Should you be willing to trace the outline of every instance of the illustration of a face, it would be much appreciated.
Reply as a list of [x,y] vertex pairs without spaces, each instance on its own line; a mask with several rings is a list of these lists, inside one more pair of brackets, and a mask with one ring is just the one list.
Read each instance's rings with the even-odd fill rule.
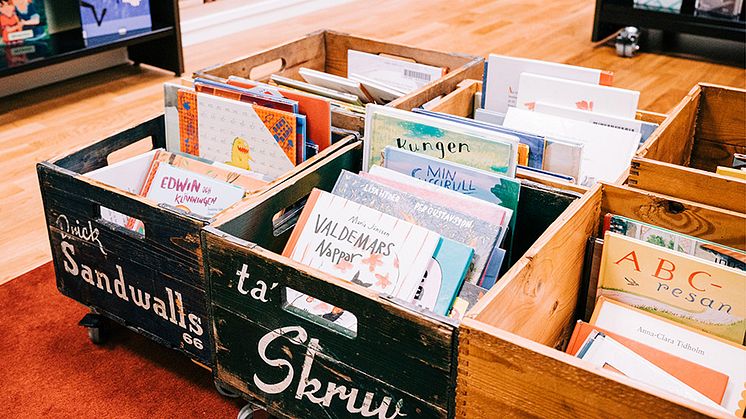
[[12,0],[10,0],[6,1],[0,2],[0,13],[1,13],[6,16],[10,17],[14,15],[15,13],[15,8],[14,4]]
[[240,137],[236,137],[233,142],[231,154],[231,161],[227,162],[227,164],[247,170],[251,170],[250,162],[254,161],[250,153],[250,149],[248,143],[244,139]]
[[22,13],[26,13],[28,11],[28,7],[32,0],[13,0],[13,3],[16,8]]

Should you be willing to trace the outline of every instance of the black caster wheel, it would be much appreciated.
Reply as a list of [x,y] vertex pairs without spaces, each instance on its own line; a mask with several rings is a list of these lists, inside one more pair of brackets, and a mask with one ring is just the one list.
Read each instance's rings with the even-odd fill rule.
[[92,312],[87,314],[79,321],[79,325],[87,328],[89,338],[93,344],[100,345],[105,343],[106,332],[105,323],[105,318],[98,314]]
[[259,407],[253,404],[249,403],[242,408],[237,415],[237,419],[268,419],[273,417],[269,415],[266,411]]
[[237,398],[241,395],[228,388],[224,386],[216,381],[214,381],[214,385],[216,389],[217,392],[221,395],[228,398]]

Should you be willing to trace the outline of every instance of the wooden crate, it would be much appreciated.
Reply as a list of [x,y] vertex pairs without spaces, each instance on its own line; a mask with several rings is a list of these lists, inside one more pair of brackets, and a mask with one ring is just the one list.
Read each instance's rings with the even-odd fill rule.
[[[447,53],[365,38],[328,30],[323,30],[311,33],[293,41],[222,64],[206,68],[195,72],[194,76],[223,81],[232,75],[266,82],[272,73],[301,80],[298,70],[303,67],[347,77],[347,53],[349,49],[375,54],[385,54],[414,60],[419,63],[447,68],[448,74],[388,104],[388,106],[409,110],[437,96],[436,90],[453,90],[457,83],[468,78],[481,78],[484,64],[483,57],[452,53]],[[364,117],[343,109],[332,109],[332,124],[336,127],[362,133],[364,126]]]
[[718,412],[610,372],[597,369],[578,359],[562,352],[582,309],[577,301],[585,301],[581,276],[587,239],[600,234],[604,215],[610,212],[741,249],[746,249],[746,215],[628,187],[602,183],[595,186],[560,217],[499,282],[468,314],[459,329],[458,381],[457,388],[457,417],[521,416],[594,417],[690,417],[702,415],[723,416]]
[[[351,145],[269,192],[268,197],[236,217],[224,217],[203,230],[209,289],[209,301],[216,342],[216,381],[267,408],[272,414],[283,417],[361,417],[348,410],[346,402],[336,396],[328,402],[313,400],[296,392],[305,378],[310,389],[317,378],[322,388],[313,394],[323,398],[330,384],[356,392],[355,406],[360,406],[366,394],[372,397],[370,413],[387,400],[390,406],[385,416],[391,418],[396,406],[409,417],[451,417],[455,411],[454,398],[458,328],[452,320],[429,314],[410,304],[395,304],[391,299],[300,264],[280,255],[291,232],[289,227],[280,232],[272,221],[273,215],[307,196],[314,187],[328,191],[332,189],[341,170],[359,171],[363,151],[359,145]],[[515,248],[527,248],[580,194],[559,192],[527,181],[523,186],[519,202]],[[283,290],[286,286],[351,311],[357,317],[359,330],[354,338],[333,331],[313,321],[283,309]]]
[[[430,110],[459,116],[472,118],[475,111],[475,95],[482,90],[482,82],[478,80],[464,80],[458,84],[456,89],[448,90],[441,88],[433,92],[433,98],[443,94],[443,98],[436,104],[430,108]],[[553,184],[553,186],[568,189],[573,189],[580,192],[585,192],[589,188],[561,181],[553,181],[529,171],[523,170],[519,168],[516,175],[517,177],[531,180],[546,184]],[[651,112],[637,110],[636,119],[646,122],[658,124],[662,124],[667,115]],[[628,174],[624,173],[615,183],[622,184],[627,178]],[[417,105],[422,106],[423,101]],[[661,130],[660,126],[656,131]]]
[[[186,215],[176,208],[158,205],[140,196],[136,196],[87,177],[82,174],[108,165],[108,156],[136,149],[135,154],[165,146],[164,117],[159,116],[64,156],[40,163],[37,168],[58,288],[61,293],[89,307],[94,311],[118,322],[168,347],[173,348],[208,366],[212,365],[213,348],[208,321],[200,231],[209,219]],[[101,219],[101,207],[112,209],[142,220],[146,234],[142,235]],[[240,211],[243,206],[260,199],[264,193],[292,176],[292,171],[223,212]],[[353,140],[351,136],[294,169],[301,171]]]
[[635,187],[741,212],[746,212],[746,181],[715,174],[716,166],[731,166],[733,153],[746,153],[746,90],[709,84],[700,83],[676,106],[659,128],[648,140],[632,162],[629,184]]

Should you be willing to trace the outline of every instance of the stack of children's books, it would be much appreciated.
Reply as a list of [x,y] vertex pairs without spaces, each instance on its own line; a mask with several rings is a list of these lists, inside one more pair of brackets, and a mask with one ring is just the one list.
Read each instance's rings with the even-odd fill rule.
[[624,176],[638,147],[658,125],[635,119],[640,92],[611,87],[613,74],[600,70],[535,60],[524,59],[491,54],[487,60],[482,92],[476,96],[474,119],[465,118],[429,111],[428,106],[414,111],[517,136],[523,149],[519,162],[519,170],[531,172],[539,176],[548,176],[588,187],[599,181],[615,182]]
[[717,174],[737,179],[746,180],[746,154],[737,153],[733,153],[732,158],[732,162],[731,167],[723,166],[717,166],[716,171]]
[[603,239],[591,239],[586,257],[586,276],[589,286],[585,317],[590,322],[578,321],[566,352],[607,370],[616,372],[718,410],[743,417],[746,401],[746,252],[613,214],[606,214]]
[[[284,250],[285,256],[338,277],[422,308],[436,315],[460,319],[469,307],[495,283],[512,237],[521,183],[515,179],[518,139],[514,136],[369,103],[366,112],[364,170],[358,174],[343,171],[330,194],[314,189]],[[357,319],[346,311],[297,292],[288,291],[289,307],[327,320],[354,331]]]

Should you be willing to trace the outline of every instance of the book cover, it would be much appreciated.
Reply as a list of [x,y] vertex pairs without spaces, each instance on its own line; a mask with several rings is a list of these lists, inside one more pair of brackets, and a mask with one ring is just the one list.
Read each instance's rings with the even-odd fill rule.
[[460,321],[465,315],[470,307],[472,307],[487,293],[486,289],[474,284],[468,282],[464,282],[452,306],[449,317]]
[[683,382],[704,395],[714,402],[721,404],[728,382],[728,376],[722,373],[693,362],[680,358],[669,353],[649,346],[582,321],[578,321],[574,329],[566,350],[566,353],[576,356],[582,345],[593,331],[598,331],[614,339],[629,349],[662,369],[672,376]]
[[598,294],[636,307],[657,315],[741,344],[746,336],[746,273],[707,261],[697,259],[669,249],[607,231],[605,234],[598,288]]
[[199,124],[198,131],[199,156],[263,174],[274,179],[283,175],[293,168],[296,155],[294,138],[295,134],[295,118],[293,114],[205,94],[197,93],[197,108]]
[[430,262],[414,297],[415,304],[443,316],[448,314],[469,270],[474,250],[463,244],[446,238],[442,238]]
[[[439,112],[430,111],[425,109],[415,108],[412,112],[433,117],[444,119],[454,122],[482,128],[517,137],[520,143],[519,147],[522,145],[528,148],[528,163],[516,162],[520,165],[542,168],[545,148],[545,138],[533,134],[512,129],[502,126],[502,118],[499,125],[492,123],[482,121]],[[519,153],[523,150],[519,149]]]
[[47,21],[44,0],[14,0],[0,2],[0,30],[2,33],[0,40],[0,46],[6,45],[17,46],[26,43],[42,41],[49,38]]
[[170,205],[189,213],[204,217],[211,217],[242,199],[244,195],[244,189],[234,185],[158,161],[154,161],[151,167],[150,172],[143,186],[142,195],[156,202]]
[[537,60],[490,54],[487,60],[486,66],[484,88],[484,106],[486,110],[503,113],[507,112],[508,108],[516,106],[516,102],[519,91],[519,81],[521,73],[529,73],[545,75],[586,83],[606,85],[611,85],[613,80],[613,73],[595,69]]
[[664,247],[681,253],[746,272],[746,252],[695,237],[683,234],[629,218],[613,214],[606,214],[605,218],[604,231],[609,231],[652,244]]
[[634,119],[636,115],[639,98],[639,92],[630,90],[580,82],[559,78],[527,73],[521,73],[519,81],[520,90],[517,97],[516,108],[533,110],[536,103],[540,101],[553,105],[600,113],[623,118]]
[[[438,234],[421,227],[324,191],[314,189],[307,202],[284,250],[283,255],[306,265],[377,292],[394,296],[406,301],[412,301],[441,238]],[[296,291],[288,292],[288,304],[306,313],[326,318],[334,323],[340,318],[340,310],[324,302],[310,298]],[[356,330],[356,322],[345,324],[348,329]],[[353,311],[355,307],[347,307]]]
[[746,406],[746,347],[696,330],[619,302],[600,297],[598,301],[590,324],[601,328],[686,360],[725,374],[729,377],[724,396],[721,405],[738,417],[742,417]]
[[198,118],[198,110],[197,97],[194,91],[183,89],[179,89],[177,93],[177,104],[179,135],[180,145],[179,150],[184,153],[192,155],[199,155]]
[[363,164],[364,171],[376,164],[380,166],[385,146],[391,146],[474,167],[485,170],[501,173],[511,177],[515,176],[518,141],[517,137],[436,118],[420,115],[406,111],[374,105],[367,105],[366,110],[364,159]]
[[387,214],[434,231],[449,239],[459,242],[474,249],[475,253],[473,259],[474,268],[469,273],[467,281],[476,283],[484,269],[490,254],[502,229],[499,224],[485,221],[477,217],[457,211],[445,206],[434,204],[415,196],[365,178],[347,171],[343,171],[338,178],[332,193],[358,203],[372,208]]
[[347,54],[347,77],[361,76],[374,80],[406,94],[442,77],[446,72],[445,68],[427,65],[419,63],[348,49]]
[[707,406],[720,412],[727,413],[721,406],[651,362],[620,343],[615,339],[598,331],[592,331],[578,352],[577,357],[592,364],[598,368],[612,371],[643,383],[647,384]]
[[261,89],[264,94],[271,95],[278,95],[297,102],[298,104],[298,113],[306,116],[307,120],[307,137],[322,150],[331,145],[331,105],[329,100],[318,96],[290,90],[277,87],[235,76],[230,76],[227,83],[234,86],[251,89]]
[[91,38],[110,35],[124,36],[134,31],[151,29],[150,0],[80,0],[80,12],[84,38]]
[[269,183],[261,179],[259,175],[246,173],[241,169],[230,166],[226,166],[189,156],[171,153],[164,150],[158,150],[152,160],[164,163],[223,182],[241,187],[247,192],[252,192],[265,186]]
[[642,121],[636,119],[622,118],[597,112],[593,112],[564,106],[558,106],[541,101],[537,101],[534,106],[534,111],[561,117],[595,124],[637,133],[641,133],[642,127]]
[[551,138],[547,138],[544,150],[543,163],[543,169],[550,172],[568,176],[580,182],[587,181],[582,178],[584,143],[568,140],[559,140]]
[[362,103],[370,103],[374,101],[359,82],[343,77],[303,67],[297,72],[306,82],[326,88],[339,91],[339,92],[351,94],[357,96]]

